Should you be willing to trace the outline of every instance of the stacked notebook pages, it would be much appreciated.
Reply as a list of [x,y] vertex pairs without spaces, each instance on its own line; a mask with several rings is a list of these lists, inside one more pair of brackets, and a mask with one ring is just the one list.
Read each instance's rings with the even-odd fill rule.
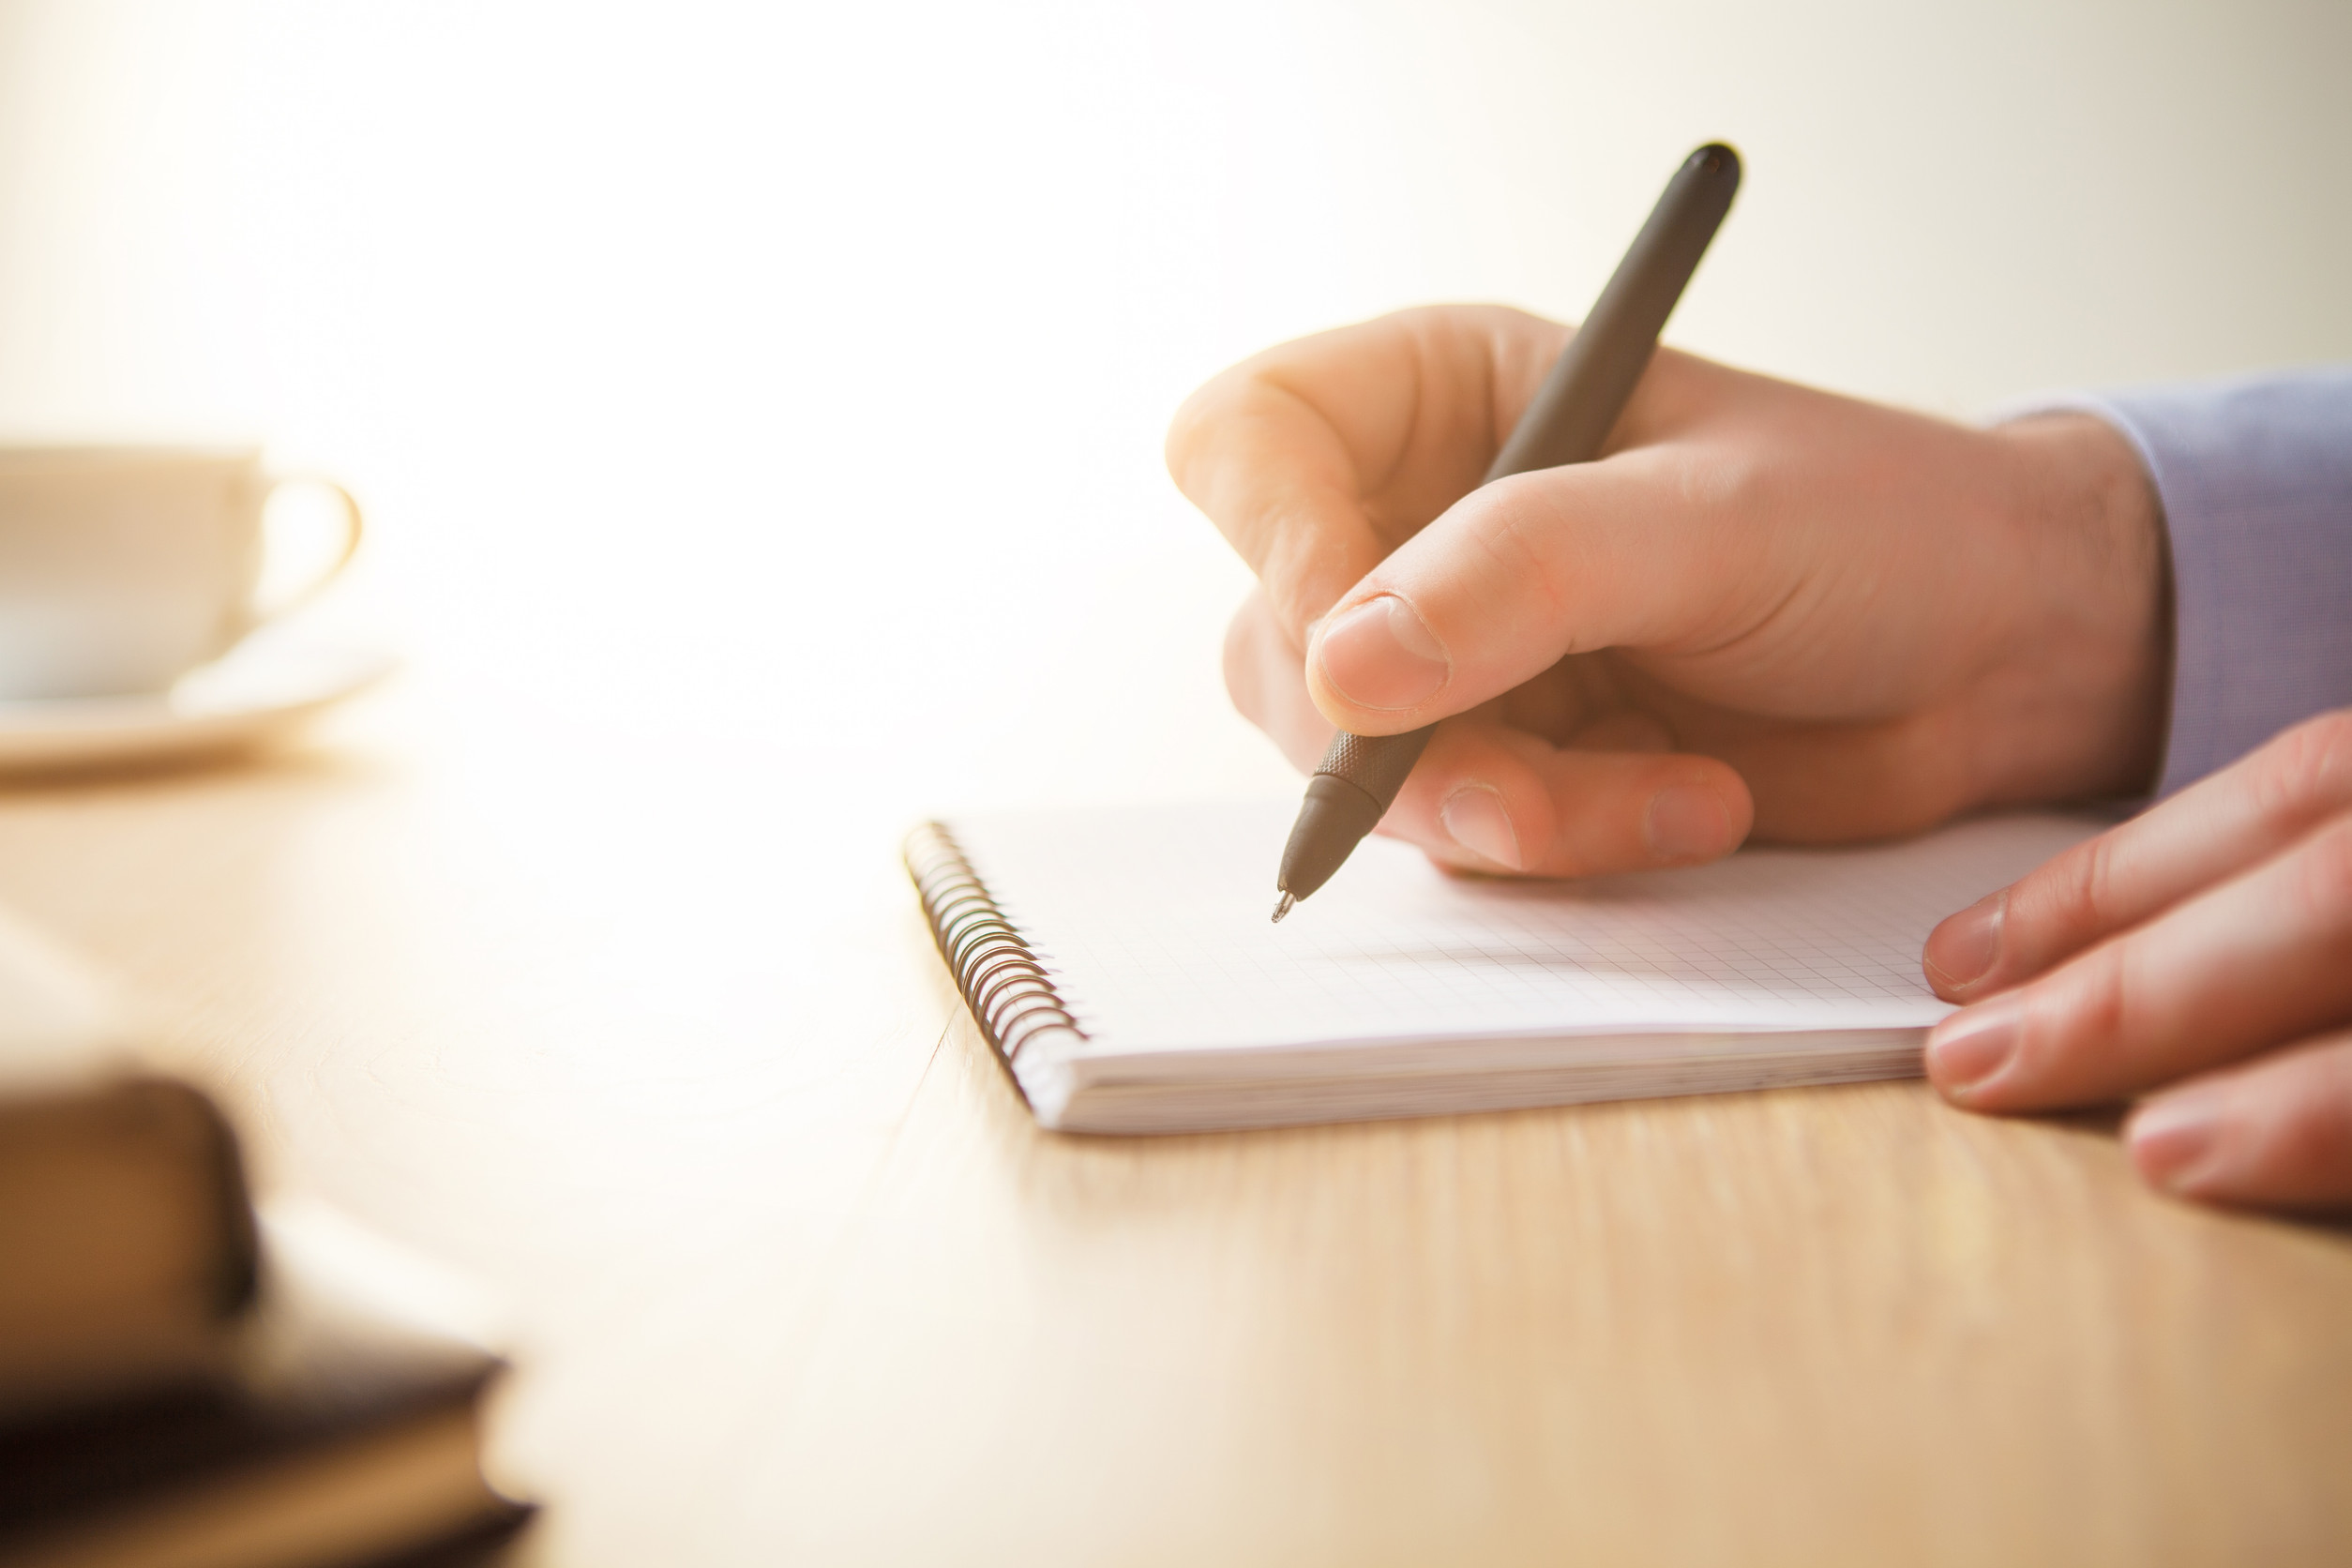
[[1400,842],[1368,839],[1334,881],[1278,927],[1268,922],[1272,876],[1292,812],[1289,803],[959,818],[925,825],[909,837],[905,857],[942,954],[978,1022],[1042,1124],[1068,1131],[1141,1133],[1426,1114],[1915,1075],[1926,1029],[1950,1010],[1924,984],[1920,949],[1936,923],[2099,829],[2089,818],[2037,814],[1972,821],[1904,843],[1839,850],[1749,850],[1712,867],[1567,882],[1450,876]]

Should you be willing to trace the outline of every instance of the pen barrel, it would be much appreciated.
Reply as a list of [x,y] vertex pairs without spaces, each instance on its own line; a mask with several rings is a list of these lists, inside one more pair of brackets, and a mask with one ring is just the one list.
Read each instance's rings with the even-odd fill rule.
[[1593,460],[1599,455],[1654,352],[1661,331],[1732,203],[1741,173],[1736,151],[1715,143],[1694,151],[1677,172],[1579,329],[1576,332],[1487,471],[1485,483],[1513,475]]
[[[1591,460],[1599,455],[1653,354],[1661,330],[1730,206],[1741,174],[1738,155],[1727,145],[1712,143],[1695,150],[1677,172],[1581,327],[1576,332],[1490,466],[1485,483],[1512,475]],[[1388,810],[1425,747],[1434,726],[1403,734],[1367,737],[1343,731],[1335,736],[1313,776],[1283,856],[1277,882],[1286,897],[1274,918],[1324,884]]]

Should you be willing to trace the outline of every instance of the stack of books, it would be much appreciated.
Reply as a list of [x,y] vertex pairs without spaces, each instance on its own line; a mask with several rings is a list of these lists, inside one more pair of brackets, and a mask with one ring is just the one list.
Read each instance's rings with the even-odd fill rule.
[[190,1086],[123,1067],[106,1048],[118,1034],[102,992],[67,958],[0,915],[0,1568],[447,1568],[491,1560],[514,1536],[528,1512],[487,1485],[480,1467],[481,1403],[503,1362],[436,1306],[432,1275],[338,1217],[317,1208],[254,1210],[233,1131],[210,1099]]

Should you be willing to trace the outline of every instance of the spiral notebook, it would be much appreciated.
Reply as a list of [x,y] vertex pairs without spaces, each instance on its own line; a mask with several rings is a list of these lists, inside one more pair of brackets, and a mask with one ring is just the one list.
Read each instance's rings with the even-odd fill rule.
[[1926,1029],[1950,1010],[1923,983],[1919,954],[1933,925],[2105,825],[2089,818],[2033,813],[1974,821],[1900,844],[1835,850],[1750,849],[1712,867],[1565,882],[1449,876],[1402,843],[1370,838],[1330,883],[1277,927],[1270,922],[1272,873],[1295,807],[1275,803],[957,818],[916,830],[905,856],[942,952],[976,1020],[1043,1125],[1074,1132],[1148,1133],[1441,1113],[1913,1076]]

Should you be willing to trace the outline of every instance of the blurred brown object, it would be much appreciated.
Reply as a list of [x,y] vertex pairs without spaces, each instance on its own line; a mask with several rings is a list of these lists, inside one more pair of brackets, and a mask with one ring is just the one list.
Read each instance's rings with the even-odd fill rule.
[[258,1262],[255,1230],[234,1136],[211,1101],[191,1087],[159,1078],[131,1078],[0,1100],[0,1422],[17,1421],[47,1406],[141,1388],[208,1380],[223,1370],[229,1326],[252,1294]]
[[201,1089],[131,1068],[106,989],[71,959],[0,912],[0,1568],[449,1568],[490,1560],[530,1513],[491,1490],[481,1475],[479,1399],[505,1364],[476,1333],[435,1314],[448,1283],[325,1210],[281,1204],[257,1219],[233,1125]]
[[481,1477],[479,1399],[505,1363],[486,1348],[381,1294],[382,1268],[359,1271],[305,1229],[264,1225],[267,1256],[255,1303],[234,1334],[234,1350],[215,1383],[158,1387],[0,1430],[0,1568],[325,1568],[329,1565],[475,1561],[514,1532],[530,1512],[495,1493]]

